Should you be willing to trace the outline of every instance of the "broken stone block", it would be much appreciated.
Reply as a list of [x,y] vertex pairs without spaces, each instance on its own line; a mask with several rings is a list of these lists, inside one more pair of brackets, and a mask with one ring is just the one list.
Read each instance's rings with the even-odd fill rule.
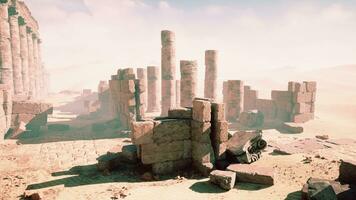
[[177,170],[182,170],[191,166],[192,162],[191,159],[183,159],[185,160],[167,161],[168,162],[154,163],[152,165],[152,170],[154,174],[164,175],[165,174],[169,174],[179,171]]
[[294,123],[284,122],[286,123],[282,123],[282,127],[281,128],[289,132],[290,133],[302,133],[304,130],[304,128],[298,124]]
[[148,144],[153,143],[153,134],[154,122],[150,121],[135,121],[131,123],[131,136],[132,142],[136,145],[144,144]]
[[261,167],[253,165],[245,164],[232,164],[226,169],[229,171],[235,172],[236,174],[236,180],[239,182],[243,182],[260,184],[267,185],[273,185],[274,183],[274,171],[273,167]]
[[190,128],[191,130],[190,120],[174,119],[165,119],[156,122],[154,128],[153,135],[153,139],[155,143],[159,144],[164,143],[168,143],[173,141],[186,140],[191,138]]
[[253,110],[249,111],[246,111],[241,113],[239,119],[239,123],[244,126],[247,127],[262,127],[264,124],[264,117],[263,113],[257,110]]
[[211,120],[214,122],[221,121],[225,121],[225,104],[221,103],[215,103],[215,102],[211,104]]
[[230,153],[237,156],[246,153],[253,144],[257,144],[257,146],[262,146],[258,144],[259,142],[262,138],[262,133],[259,131],[243,131],[241,132],[237,132],[233,134],[232,138],[231,138],[228,140],[227,149]]
[[307,82],[303,82],[306,84],[306,91],[309,92],[316,92],[317,88],[317,82],[311,81]]
[[198,100],[194,100],[193,103],[193,120],[201,122],[210,122],[211,120],[211,103],[208,101]]
[[302,200],[337,200],[337,197],[332,185],[329,181],[320,179],[309,178],[307,182],[308,183],[304,185],[302,191]]
[[215,170],[211,172],[209,178],[210,178],[210,182],[217,185],[221,188],[225,190],[230,190],[234,187],[236,178],[236,173],[229,171],[228,171]]
[[341,162],[339,170],[339,178],[338,178],[340,182],[351,184],[355,184],[356,186],[356,161],[352,160],[341,160]]
[[66,124],[49,124],[48,126],[48,130],[55,131],[66,131],[70,130],[70,126]]
[[176,108],[174,109],[170,109],[168,112],[168,116],[169,118],[184,119],[192,119],[192,109],[190,108]]
[[356,190],[352,185],[344,184],[343,185],[338,182],[333,180],[329,180],[314,178],[309,178],[306,184],[303,185],[301,199],[304,200],[308,200],[310,199],[309,192],[309,184],[314,185],[315,183],[317,184],[320,182],[330,184],[334,191],[336,195],[338,200],[353,200],[356,195]]

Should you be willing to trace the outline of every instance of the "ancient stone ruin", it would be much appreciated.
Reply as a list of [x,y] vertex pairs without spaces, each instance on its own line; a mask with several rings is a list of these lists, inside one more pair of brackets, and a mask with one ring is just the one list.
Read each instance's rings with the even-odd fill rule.
[[35,132],[47,123],[47,115],[52,113],[52,106],[39,101],[46,96],[48,92],[48,74],[45,69],[41,59],[41,41],[39,33],[39,27],[37,22],[33,17],[27,6],[21,1],[1,1],[0,4],[0,93],[0,101],[2,106],[0,106],[0,135],[2,139],[7,132],[9,137],[18,138],[22,133]]

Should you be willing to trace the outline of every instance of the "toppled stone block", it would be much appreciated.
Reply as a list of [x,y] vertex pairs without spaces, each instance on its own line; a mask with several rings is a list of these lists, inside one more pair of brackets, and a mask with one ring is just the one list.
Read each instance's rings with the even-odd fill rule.
[[257,110],[250,110],[252,111],[247,111],[243,112],[240,114],[239,123],[244,126],[247,127],[262,127],[264,124],[264,117],[263,113]]
[[339,172],[339,178],[338,178],[340,182],[351,184],[355,184],[356,186],[356,161],[352,160],[342,160],[340,165]]
[[155,121],[155,124],[153,134],[153,139],[155,143],[159,144],[164,143],[168,143],[174,141],[178,141],[187,140],[191,138],[190,128],[191,130],[190,120],[174,119],[164,119],[166,120]]
[[193,103],[193,120],[201,122],[210,122],[211,120],[211,104],[209,101],[199,100],[194,100]]
[[165,174],[170,174],[186,168],[190,167],[192,163],[192,160],[190,159],[184,159],[182,160],[170,161],[158,163],[153,163],[152,166],[152,170],[154,174],[164,175]]
[[232,164],[226,169],[229,171],[235,172],[236,174],[236,180],[239,182],[243,182],[260,184],[267,185],[273,185],[274,183],[274,169],[271,167],[262,167],[246,164]]
[[259,131],[244,131],[240,132],[237,132],[233,134],[232,138],[229,139],[227,148],[230,153],[237,156],[243,154],[248,151],[248,148],[262,139],[262,133]]
[[303,187],[302,192],[302,200],[337,200],[337,197],[332,185],[329,181],[320,179],[309,178],[307,182]]
[[133,143],[137,145],[154,143],[153,142],[153,134],[154,122],[152,121],[135,121],[131,123],[131,138]]
[[70,130],[70,126],[66,124],[49,124],[48,126],[48,130],[55,131],[68,131]]
[[172,109],[168,111],[168,116],[169,118],[182,119],[192,119],[192,109],[190,108],[174,108],[176,109]]
[[290,123],[286,122],[287,123],[282,123],[282,129],[283,129],[289,132],[290,133],[302,133],[304,130],[304,128],[298,124],[294,123]]
[[217,185],[221,188],[225,190],[230,190],[234,187],[236,178],[236,173],[229,171],[228,171],[215,170],[211,172],[209,178],[210,178],[210,182]]

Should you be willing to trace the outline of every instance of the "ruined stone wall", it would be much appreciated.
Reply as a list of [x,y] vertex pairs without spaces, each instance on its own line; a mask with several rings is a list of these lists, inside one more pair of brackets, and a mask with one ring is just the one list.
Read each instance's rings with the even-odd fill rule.
[[[244,111],[255,110],[261,111],[264,115],[265,120],[271,121],[276,120],[284,122],[288,122],[303,123],[308,121],[314,119],[315,106],[316,90],[316,82],[308,82],[306,81],[301,83],[293,82],[289,82],[287,91],[272,90],[271,95],[271,99],[258,99],[258,91],[250,89],[250,86],[244,86]],[[225,95],[224,94],[224,99],[227,99],[226,95],[227,91],[227,86],[224,86]]]
[[110,91],[112,99],[113,107],[116,112],[116,116],[120,123],[123,128],[129,128],[132,121],[135,121],[143,118],[145,114],[144,103],[144,97],[146,91],[144,83],[142,79],[137,79],[133,68],[127,68],[125,69],[119,69],[117,75],[113,75],[112,78],[109,82]]
[[228,121],[232,121],[232,122],[236,121],[239,117],[241,112],[243,112],[244,100],[244,85],[243,81],[237,80],[228,80],[226,84],[225,83],[225,88],[224,93],[225,91],[224,100],[225,104],[226,102],[226,117]]
[[224,158],[226,149],[226,143],[228,136],[227,127],[227,123],[224,118],[224,104],[213,103],[210,99],[194,99],[192,108],[178,108],[169,110],[168,117],[155,119],[156,120],[133,121],[131,127],[131,134],[132,142],[139,148],[139,158],[143,164],[151,165],[154,173],[159,174],[167,174],[189,167],[194,167],[204,174],[208,174],[213,168],[216,160]]

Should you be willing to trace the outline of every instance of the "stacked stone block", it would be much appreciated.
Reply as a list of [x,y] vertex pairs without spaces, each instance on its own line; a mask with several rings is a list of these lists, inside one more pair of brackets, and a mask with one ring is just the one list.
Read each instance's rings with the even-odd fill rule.
[[237,80],[228,80],[226,85],[224,98],[226,102],[226,117],[228,121],[236,121],[239,117],[241,112],[242,113],[243,112],[244,100],[244,85],[243,81]]
[[215,50],[208,50],[206,51],[205,52],[205,77],[204,94],[205,98],[207,98],[216,99],[217,95],[217,57],[218,52]]
[[180,93],[181,96],[180,101],[180,106],[183,107],[192,107],[192,103],[194,98],[196,97],[197,89],[197,61],[189,61],[184,60],[180,61],[180,68],[181,76]]
[[248,111],[251,110],[256,109],[256,102],[258,98],[258,91],[256,90],[252,90],[250,86],[244,86],[244,111]]
[[159,74],[160,72],[158,67],[153,66],[149,66],[148,68],[147,66],[147,89],[149,96],[149,97],[147,100],[147,111],[150,112],[159,112],[160,110],[160,94],[159,77],[160,77]]
[[291,115],[293,107],[292,98],[292,92],[288,91],[278,91],[274,90],[271,94],[272,100],[274,101],[276,108],[276,117],[278,120],[287,122],[291,120]]
[[211,137],[211,141],[214,151],[215,156],[215,160],[221,160],[225,159],[226,155],[225,153],[227,148],[228,134],[228,123],[225,119],[225,105],[226,104],[213,102],[211,105],[212,114],[211,118],[212,132]]
[[288,87],[288,91],[291,92],[292,100],[292,106],[291,121],[297,123],[303,123],[308,121],[314,119],[315,107],[316,94],[317,88],[317,83],[315,82],[309,81],[305,81],[301,83],[293,82],[289,82]]
[[161,80],[162,92],[161,99],[162,97],[161,104],[161,110],[162,116],[167,116],[168,110],[175,107],[176,99],[176,76],[175,43],[175,36],[173,32],[167,30],[161,31],[161,41],[162,45],[161,52]]

